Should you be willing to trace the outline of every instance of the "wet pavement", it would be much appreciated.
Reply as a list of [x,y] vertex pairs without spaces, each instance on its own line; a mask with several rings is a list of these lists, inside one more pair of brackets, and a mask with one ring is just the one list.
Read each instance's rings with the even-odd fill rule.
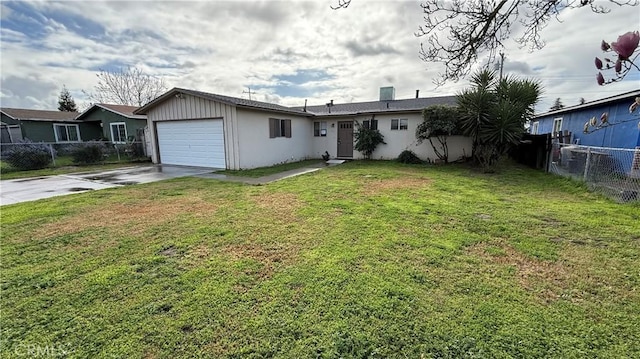
[[128,185],[132,185],[188,176],[243,183],[251,185],[261,185],[284,179],[317,171],[325,167],[338,165],[346,161],[340,160],[331,160],[304,167],[257,178],[241,177],[215,173],[221,169],[197,167],[174,166],[166,165],[152,165],[120,168],[107,171],[77,173],[53,176],[6,180],[0,181],[0,205],[5,205],[76,193]]
[[76,173],[63,175],[7,180],[0,181],[0,205],[5,205],[76,193],[128,185],[152,182],[174,178],[199,175],[199,174],[212,173],[216,169],[206,168],[159,165],[149,165],[145,166],[127,167],[107,171]]

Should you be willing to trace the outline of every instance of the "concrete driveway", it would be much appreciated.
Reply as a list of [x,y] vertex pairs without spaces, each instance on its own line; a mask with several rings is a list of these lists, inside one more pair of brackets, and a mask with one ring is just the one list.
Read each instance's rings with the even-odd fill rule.
[[41,199],[45,198],[108,188],[143,183],[148,183],[167,179],[205,174],[217,170],[212,168],[204,168],[162,165],[150,165],[144,166],[128,167],[98,172],[86,172],[52,176],[5,180],[0,181],[0,205],[5,205]]

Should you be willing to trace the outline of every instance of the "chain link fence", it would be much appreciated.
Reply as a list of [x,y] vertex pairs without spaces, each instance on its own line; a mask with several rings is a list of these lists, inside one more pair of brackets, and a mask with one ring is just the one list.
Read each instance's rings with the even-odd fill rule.
[[611,148],[584,146],[560,143],[553,143],[549,163],[549,172],[583,181],[593,190],[601,193],[619,202],[640,201],[640,146],[633,149]]
[[145,161],[149,159],[146,153],[144,142],[136,141],[118,144],[102,141],[89,141],[74,143],[48,143],[44,142],[6,143],[0,144],[0,158],[2,171],[7,172],[79,165],[134,162]]

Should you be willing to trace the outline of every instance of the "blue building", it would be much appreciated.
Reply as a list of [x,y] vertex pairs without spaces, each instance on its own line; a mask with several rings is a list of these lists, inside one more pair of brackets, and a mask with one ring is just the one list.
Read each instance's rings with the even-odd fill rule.
[[[627,148],[632,149],[640,145],[640,106],[631,114],[629,110],[630,106],[640,94],[640,89],[618,95],[536,115],[530,128],[532,134],[558,133],[567,131],[571,132],[571,143],[580,145],[615,148]],[[596,126],[601,127],[594,131],[594,127],[589,125],[589,133],[584,133],[585,125],[592,117],[596,117]],[[603,114],[607,114],[609,124],[601,125],[601,118]]]

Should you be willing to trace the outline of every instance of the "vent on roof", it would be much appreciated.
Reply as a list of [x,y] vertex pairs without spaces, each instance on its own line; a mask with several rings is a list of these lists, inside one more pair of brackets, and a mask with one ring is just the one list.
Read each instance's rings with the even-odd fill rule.
[[380,87],[380,101],[391,101],[395,100],[395,89],[392,85],[391,87]]

